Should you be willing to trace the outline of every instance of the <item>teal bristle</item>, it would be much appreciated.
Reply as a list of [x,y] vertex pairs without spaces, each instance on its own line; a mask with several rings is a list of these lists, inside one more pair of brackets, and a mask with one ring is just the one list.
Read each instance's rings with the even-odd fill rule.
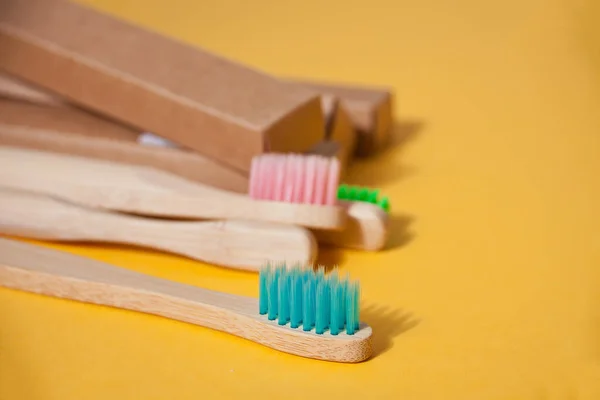
[[[268,299],[267,298],[268,309],[267,311],[269,320],[273,320],[277,317],[278,311],[278,278],[279,270],[274,271],[270,268],[260,272],[260,274],[265,274],[266,276]],[[260,297],[259,302],[260,304]]]
[[318,334],[323,334],[327,331],[333,335],[337,335],[344,331],[349,335],[353,335],[359,328],[359,286],[357,282],[352,282],[346,277],[340,279],[336,270],[328,275],[321,267],[316,272],[309,268],[293,267],[288,269],[285,265],[274,266],[268,266],[260,270],[259,278],[259,312],[272,321],[277,320],[278,325],[287,325],[291,328],[296,329],[300,328],[305,331],[313,331]]
[[[303,299],[303,331],[310,331],[315,326],[316,302],[316,280],[305,280],[304,284]],[[303,277],[307,277],[306,273]]]
[[[268,287],[267,280],[268,274],[262,272],[259,276],[259,314],[263,315],[267,314],[269,308],[268,299],[269,298],[268,293]],[[270,269],[270,266],[267,266],[266,269]]]
[[278,321],[279,325],[284,325],[289,322],[290,306],[290,296],[289,273],[283,268],[279,279],[278,302]]
[[332,281],[330,289],[330,295],[331,299],[330,306],[330,324],[329,329],[331,334],[335,335],[339,334],[339,316],[340,312],[339,303],[338,299],[340,295],[340,286],[337,281]]
[[315,320],[316,318],[315,329],[317,334],[323,334],[327,326],[326,322],[328,318],[326,305],[328,304],[326,285],[326,281],[317,282],[316,301],[316,311]]
[[338,187],[337,197],[339,200],[352,201],[367,202],[378,206],[388,213],[390,209],[389,198],[385,197],[379,198],[379,189],[371,189],[358,186],[354,186],[343,184]]
[[[317,272],[316,275],[317,275],[316,280],[317,278],[317,282],[321,281],[324,279],[325,273],[324,268],[319,267]],[[308,278],[310,279],[311,277],[309,274]],[[310,272],[309,270],[308,272]]]
[[303,318],[302,307],[303,309],[303,283],[302,278],[298,270],[295,270],[292,276],[291,289],[290,312],[290,326],[293,328],[298,328],[302,322]]
[[331,287],[334,281],[330,280],[324,280],[324,303],[323,307],[324,311],[323,313],[324,317],[324,323],[325,329],[330,329],[331,319],[330,315],[331,311]]
[[358,296],[358,284],[352,283],[347,287],[348,293],[346,297],[346,330],[348,334],[353,334],[358,328],[358,310],[355,308],[357,304]]
[[358,330],[360,325],[360,286],[358,282],[354,282],[353,296],[354,302],[353,306],[350,312],[353,312],[354,316],[355,330]]
[[338,325],[340,329],[344,329],[346,321],[346,309],[348,286],[348,281],[346,278],[340,285],[341,294],[338,299],[340,310],[338,317]]

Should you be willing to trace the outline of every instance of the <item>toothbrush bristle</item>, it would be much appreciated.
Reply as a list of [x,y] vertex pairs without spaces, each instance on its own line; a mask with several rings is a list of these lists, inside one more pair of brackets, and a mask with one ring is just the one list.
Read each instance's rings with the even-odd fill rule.
[[339,160],[334,157],[327,157],[316,155],[280,154],[271,153],[254,157],[252,161],[249,184],[249,196],[255,199],[322,205],[335,205],[337,201],[337,193],[340,176],[340,169]]
[[347,278],[339,279],[336,272],[326,275],[322,268],[315,272],[310,268],[275,266],[268,265],[259,272],[259,313],[272,321],[276,320],[279,325],[288,325],[292,328],[307,331],[314,331],[318,334],[323,334],[328,330],[330,334],[336,335],[345,330],[345,334],[352,335],[359,329],[360,315],[359,309],[360,299],[360,291],[358,282],[351,281]]
[[338,200],[365,202],[373,204],[378,206],[386,212],[390,211],[389,197],[379,197],[379,189],[373,189],[357,186],[353,186],[342,184],[337,189],[337,196]]

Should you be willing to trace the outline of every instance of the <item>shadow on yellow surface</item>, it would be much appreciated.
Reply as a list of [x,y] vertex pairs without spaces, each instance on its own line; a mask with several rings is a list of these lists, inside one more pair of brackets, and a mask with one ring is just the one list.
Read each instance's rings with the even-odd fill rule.
[[411,313],[401,309],[396,309],[380,305],[368,304],[361,311],[361,318],[371,326],[373,330],[373,358],[383,354],[393,347],[393,339],[398,336],[419,325],[420,321]]
[[393,210],[390,219],[389,226],[390,232],[386,246],[383,251],[391,250],[395,250],[408,244],[415,239],[416,235],[410,228],[410,227],[413,222],[414,218],[408,215],[400,214],[393,214]]
[[[406,146],[418,138],[425,126],[423,121],[411,119],[394,122],[388,141],[383,149],[370,157],[356,160],[349,170],[347,181],[352,184],[374,188],[382,187],[382,196],[387,196],[385,186],[395,184],[417,171],[413,168],[402,163],[402,152]],[[410,228],[416,217],[397,211],[397,206],[391,198],[390,220],[390,235],[384,251],[398,249],[408,244],[416,237]],[[329,264],[332,260],[337,264],[341,263],[343,252],[332,249],[326,249],[323,257]]]
[[381,150],[370,156],[356,159],[349,169],[347,179],[348,183],[376,188],[377,187],[393,184],[415,172],[413,168],[405,165],[400,162],[401,156],[405,146],[417,139],[425,126],[424,122],[417,120],[404,120],[395,122],[392,128],[387,142]]

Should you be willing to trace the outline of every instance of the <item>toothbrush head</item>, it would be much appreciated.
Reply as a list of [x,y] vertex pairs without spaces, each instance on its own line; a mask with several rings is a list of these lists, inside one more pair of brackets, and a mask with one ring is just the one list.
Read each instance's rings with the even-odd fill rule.
[[348,277],[340,278],[337,271],[328,274],[320,267],[316,272],[311,268],[304,268],[296,267],[288,268],[284,265],[274,266],[268,265],[259,272],[259,314],[267,316],[268,320],[275,321],[280,325],[309,332],[313,331],[318,335],[331,335],[336,336],[341,334],[354,335],[360,328],[360,290],[358,282],[350,281]]
[[252,163],[249,184],[249,196],[254,199],[318,205],[337,205],[337,192],[340,176],[340,164],[338,158],[312,155],[270,153],[254,157]]

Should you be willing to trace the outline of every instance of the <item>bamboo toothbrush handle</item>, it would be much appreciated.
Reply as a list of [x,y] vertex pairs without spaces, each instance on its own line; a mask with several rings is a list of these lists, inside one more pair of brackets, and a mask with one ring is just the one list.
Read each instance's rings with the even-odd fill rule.
[[268,260],[304,263],[311,263],[316,256],[317,248],[313,235],[307,230],[299,227],[253,221],[216,221],[194,222],[161,221],[112,213],[100,210],[88,209],[48,197],[31,193],[4,189],[0,189],[0,233],[31,238],[70,241],[97,241],[138,245],[175,253],[206,262],[246,270],[256,270]]
[[295,204],[284,202],[253,200],[247,196],[218,189],[190,181],[170,173],[147,167],[114,163],[107,161],[0,145],[0,186],[49,195],[83,205],[136,214],[197,219],[242,219],[286,223],[315,228],[340,230],[346,222],[346,212],[342,207]]
[[377,251],[382,249],[386,244],[389,234],[389,217],[387,213],[378,206],[370,203],[355,201],[348,202],[339,202],[347,209],[348,219],[344,229],[340,231],[314,230],[315,237],[319,243],[338,247],[369,251]]
[[352,336],[340,335],[333,337],[280,326],[258,314],[258,299],[211,291],[150,276],[71,254],[15,241],[0,238],[0,287],[12,289],[83,302],[120,308],[164,317],[226,332],[281,351],[305,357],[342,362],[361,362],[372,355],[371,328],[365,325]]
[[[41,239],[65,241],[97,241],[120,242],[123,233],[122,229],[124,224],[119,224],[118,219],[114,219],[109,215],[96,210],[73,206],[55,199],[34,194],[10,189],[0,188],[0,233],[37,239]],[[125,228],[130,235],[130,229]]]

